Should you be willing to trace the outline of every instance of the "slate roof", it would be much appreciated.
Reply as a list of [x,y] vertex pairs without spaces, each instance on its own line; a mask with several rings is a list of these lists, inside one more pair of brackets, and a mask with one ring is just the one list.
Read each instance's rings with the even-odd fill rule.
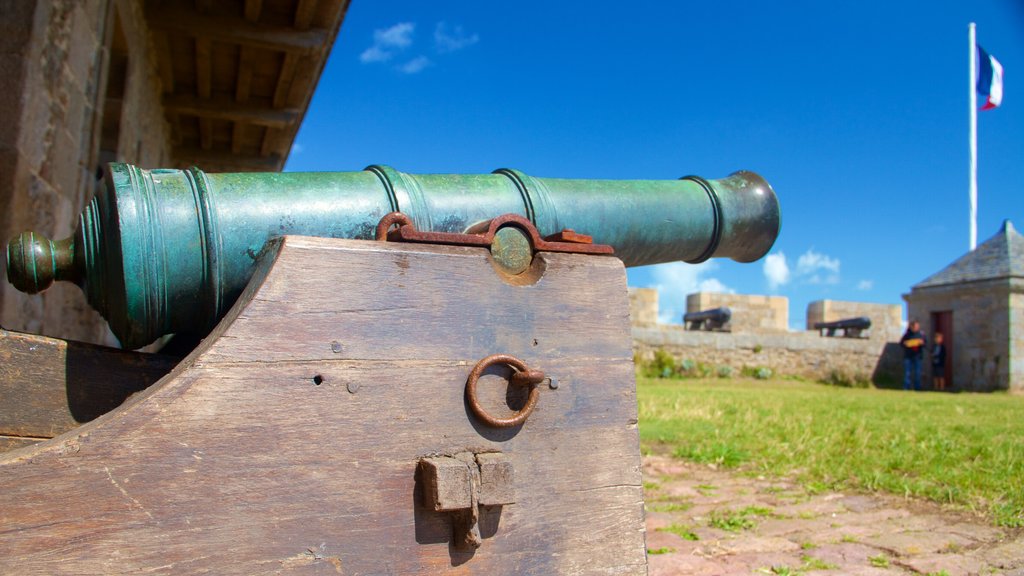
[[1016,277],[1024,279],[1024,236],[1017,232],[1009,220],[1005,220],[999,232],[980,245],[973,251],[967,253],[940,271],[912,287],[914,289],[926,288],[960,283]]

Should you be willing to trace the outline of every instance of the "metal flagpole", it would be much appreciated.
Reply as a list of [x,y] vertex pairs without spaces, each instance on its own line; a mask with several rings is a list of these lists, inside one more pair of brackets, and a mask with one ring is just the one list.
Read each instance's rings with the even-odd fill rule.
[[970,205],[969,244],[971,252],[976,248],[977,238],[977,107],[976,72],[977,59],[975,23],[971,22],[969,26],[969,68],[970,72],[969,83],[970,131],[969,139],[970,157],[970,180],[969,197]]

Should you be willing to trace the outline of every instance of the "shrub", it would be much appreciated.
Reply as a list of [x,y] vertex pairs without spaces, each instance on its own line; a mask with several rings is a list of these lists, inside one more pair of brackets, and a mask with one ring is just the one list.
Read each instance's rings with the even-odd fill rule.
[[680,371],[682,375],[687,376],[694,376],[697,368],[697,364],[692,360],[688,359],[684,359],[680,365]]
[[866,376],[860,373],[854,374],[850,374],[845,371],[838,369],[832,369],[827,377],[822,382],[831,385],[850,388],[866,388],[870,387],[871,383],[870,379]]
[[677,369],[675,358],[663,349],[657,349],[654,353],[654,357],[647,366],[645,371],[650,377],[664,378],[668,378],[674,375]]
[[717,368],[717,374],[719,378],[730,378],[733,374],[733,370],[731,366],[726,365],[722,365]]
[[761,380],[765,380],[770,379],[773,375],[772,369],[765,367],[750,367],[744,366],[741,371],[741,374],[746,377],[749,377]]

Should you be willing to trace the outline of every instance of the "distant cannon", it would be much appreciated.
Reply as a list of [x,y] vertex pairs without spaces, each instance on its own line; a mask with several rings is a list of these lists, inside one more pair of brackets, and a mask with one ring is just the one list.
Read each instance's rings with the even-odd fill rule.
[[858,338],[862,337],[862,331],[869,329],[871,326],[871,320],[867,317],[855,317],[829,322],[819,322],[814,324],[814,329],[825,332],[824,336],[831,337],[836,337],[836,330],[843,330],[843,336],[850,338]]
[[731,320],[731,310],[727,307],[716,308],[685,314],[683,319],[689,330],[705,330],[722,331],[726,330],[726,324]]

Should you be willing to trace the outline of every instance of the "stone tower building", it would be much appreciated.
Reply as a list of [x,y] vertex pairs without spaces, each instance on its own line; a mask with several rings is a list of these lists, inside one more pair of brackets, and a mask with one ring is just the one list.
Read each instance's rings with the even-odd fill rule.
[[936,333],[943,333],[948,351],[946,373],[952,385],[959,389],[979,391],[1006,390],[1024,391],[1024,239],[1007,219],[998,233],[942,270],[913,286],[910,293],[903,295],[908,307],[908,319],[917,319],[932,342]]

